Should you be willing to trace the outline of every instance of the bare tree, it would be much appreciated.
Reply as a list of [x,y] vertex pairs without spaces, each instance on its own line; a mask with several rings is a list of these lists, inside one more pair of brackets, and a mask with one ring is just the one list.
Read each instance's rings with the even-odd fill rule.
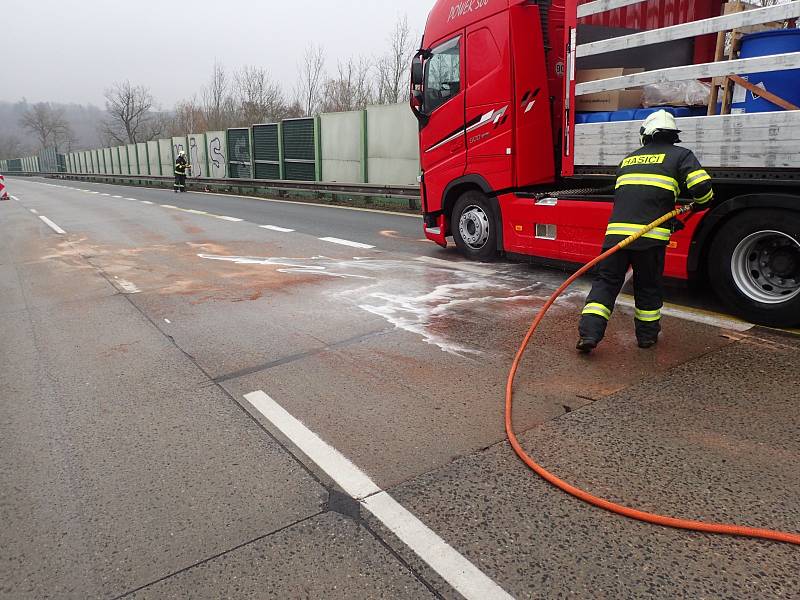
[[410,63],[414,53],[414,44],[406,15],[397,21],[389,39],[389,50],[377,61],[377,101],[382,104],[389,104],[402,102],[408,99]]
[[299,80],[295,89],[296,102],[302,107],[305,116],[311,116],[317,113],[319,108],[325,79],[325,59],[323,47],[311,45],[306,50],[303,61],[299,68]]
[[173,135],[181,135],[208,130],[204,109],[194,96],[192,98],[180,102],[176,105],[174,117],[168,131]]
[[282,119],[286,110],[286,103],[283,91],[280,85],[272,80],[265,68],[244,66],[235,76],[236,97],[240,120],[249,125],[259,123],[273,122]]
[[373,101],[373,92],[371,82],[372,67],[368,59],[362,57],[358,59],[349,59],[346,63],[338,63],[338,77],[328,79],[325,83],[321,108],[322,112],[336,112],[356,110],[362,110]]
[[215,63],[211,80],[202,90],[202,106],[206,122],[211,130],[221,130],[234,125],[235,115],[234,101],[231,95],[231,81],[223,65]]
[[0,159],[6,159],[17,158],[26,154],[29,152],[29,148],[15,135],[0,135]]
[[134,86],[128,80],[116,83],[105,92],[106,108],[109,117],[102,125],[101,133],[106,139],[119,144],[135,143],[151,140],[156,134],[153,130],[155,101],[149,89],[144,86]]
[[53,146],[60,150],[67,146],[71,147],[75,142],[75,135],[65,117],[63,108],[54,108],[48,103],[37,103],[23,113],[20,122],[22,128],[34,135],[41,149]]

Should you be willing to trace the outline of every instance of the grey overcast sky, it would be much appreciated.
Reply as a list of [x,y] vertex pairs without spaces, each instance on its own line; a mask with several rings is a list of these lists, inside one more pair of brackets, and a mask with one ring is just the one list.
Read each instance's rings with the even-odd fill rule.
[[247,64],[265,67],[289,92],[293,86],[297,67],[308,44],[313,42],[325,48],[329,70],[335,69],[338,60],[357,55],[376,56],[386,49],[388,36],[399,16],[407,15],[412,33],[421,35],[427,15],[435,0],[311,0],[261,1],[187,0],[182,2],[149,0],[108,1],[92,0],[0,0],[0,34],[5,58],[0,74],[0,100],[52,101],[103,104],[103,92],[114,81],[126,79],[149,86],[163,108],[170,108],[180,99],[193,95],[209,78],[215,60],[231,69]]

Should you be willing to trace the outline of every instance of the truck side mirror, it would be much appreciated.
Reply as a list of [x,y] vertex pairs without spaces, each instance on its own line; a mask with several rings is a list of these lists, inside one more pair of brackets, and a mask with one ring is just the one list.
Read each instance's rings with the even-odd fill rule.
[[411,67],[411,86],[422,86],[424,82],[424,67],[422,55],[418,55],[413,59]]

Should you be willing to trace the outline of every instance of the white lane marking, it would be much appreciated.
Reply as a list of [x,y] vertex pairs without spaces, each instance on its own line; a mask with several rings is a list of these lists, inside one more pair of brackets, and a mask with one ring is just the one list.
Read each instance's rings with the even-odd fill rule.
[[185,212],[198,215],[209,215],[209,213],[208,212],[194,209],[183,209]]
[[243,219],[236,218],[222,215],[210,215],[210,216],[223,220],[233,222],[243,222]]
[[172,209],[180,210],[177,206],[165,204],[161,204],[160,206],[165,208]]
[[[666,304],[662,309],[662,315],[675,317],[684,320],[708,325],[737,332],[746,332],[754,328],[754,324],[732,317],[708,311],[675,305],[670,304]],[[635,308],[635,302],[634,298],[626,294],[618,296],[617,304],[629,308]]]
[[31,213],[36,214],[38,214],[38,211],[34,209],[29,209]]
[[166,322],[164,323],[171,324],[171,321],[170,320],[165,318],[164,320]]
[[111,198],[119,199],[123,199],[123,197],[119,195],[114,195],[110,197],[113,197]]
[[141,203],[149,205],[153,205],[154,203],[150,201],[142,200],[144,201],[140,201]]
[[56,224],[45,216],[41,215],[38,217],[46,224],[56,233],[60,235],[66,234],[66,232]]
[[20,202],[19,198],[13,195],[8,196],[13,200],[17,202]]
[[433,257],[423,256],[419,256],[414,259],[417,261],[454,270],[464,271],[484,275],[492,275],[496,273],[494,270],[474,264],[462,262],[450,261]]
[[337,450],[329,445],[262,391],[256,391],[244,397],[265,417],[297,446],[304,454],[324,471],[347,493],[354,498],[359,500],[367,496],[379,493],[381,489],[366,475]]
[[295,232],[295,230],[271,225],[261,225],[260,228],[277,232],[286,233]]
[[347,240],[333,237],[324,237],[322,238],[317,238],[322,241],[361,249],[371,249],[375,248],[375,246]]
[[345,492],[358,501],[457,591],[469,600],[503,599],[510,600],[511,596],[485,574],[378,486],[370,478],[338,451],[324,441],[261,390],[245,395],[248,402],[286,436],[292,443],[340,486]]
[[134,201],[138,201],[138,200],[134,198],[127,197],[123,199],[126,199],[124,200]]
[[100,195],[100,192],[87,190],[83,190],[86,191],[88,193],[98,195]]
[[100,193],[99,195],[103,196],[110,197],[110,194],[108,193]]

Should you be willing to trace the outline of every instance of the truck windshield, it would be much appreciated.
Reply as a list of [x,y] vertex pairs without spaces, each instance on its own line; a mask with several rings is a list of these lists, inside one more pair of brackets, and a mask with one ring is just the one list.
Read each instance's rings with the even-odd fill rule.
[[456,37],[433,49],[425,67],[424,100],[423,112],[430,114],[453,97],[459,93],[461,85],[460,78],[460,53],[461,37]]

